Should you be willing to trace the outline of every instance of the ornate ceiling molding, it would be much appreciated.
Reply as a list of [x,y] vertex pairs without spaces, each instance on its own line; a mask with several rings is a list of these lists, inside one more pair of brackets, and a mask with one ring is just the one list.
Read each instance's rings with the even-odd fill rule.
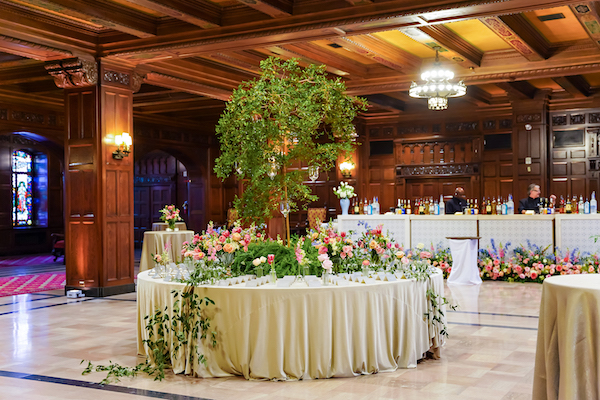
[[78,58],[72,58],[74,59],[63,60],[55,62],[48,62],[45,67],[48,72],[54,79],[55,83],[58,87],[63,89],[76,87],[91,86],[98,83],[98,67],[96,62]]

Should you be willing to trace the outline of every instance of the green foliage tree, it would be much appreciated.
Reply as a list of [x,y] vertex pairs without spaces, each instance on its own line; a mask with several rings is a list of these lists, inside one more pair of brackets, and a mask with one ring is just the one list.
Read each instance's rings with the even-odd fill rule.
[[330,79],[326,74],[324,65],[302,68],[295,59],[285,61],[272,57],[261,62],[262,73],[260,78],[242,83],[233,93],[216,127],[216,132],[221,144],[221,154],[216,160],[215,171],[218,177],[224,180],[233,174],[244,183],[243,194],[235,199],[234,205],[245,222],[262,222],[272,217],[279,209],[281,202],[287,202],[291,211],[297,210],[299,205],[318,199],[303,182],[307,180],[307,171],[297,167],[307,165],[326,171],[332,168],[339,157],[347,157],[354,149],[356,133],[353,120],[359,111],[366,109],[366,101],[345,94],[345,84],[339,79]]

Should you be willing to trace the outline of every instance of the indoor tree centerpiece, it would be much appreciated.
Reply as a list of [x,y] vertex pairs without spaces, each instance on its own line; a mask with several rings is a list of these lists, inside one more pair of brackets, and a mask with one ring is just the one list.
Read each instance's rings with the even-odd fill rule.
[[[284,61],[271,57],[261,62],[261,77],[242,83],[233,93],[216,127],[216,133],[221,143],[221,154],[216,160],[215,171],[218,177],[225,179],[233,174],[243,182],[243,193],[235,198],[234,205],[244,222],[260,222],[270,219],[279,209],[285,218],[289,244],[289,213],[298,210],[298,205],[316,200],[309,186],[304,184],[309,174],[317,168],[326,171],[333,167],[338,158],[347,157],[354,148],[356,132],[352,122],[359,111],[367,108],[365,100],[345,94],[345,85],[340,78],[330,79],[326,74],[324,65],[303,67],[294,59]],[[307,164],[307,169],[300,167]]]

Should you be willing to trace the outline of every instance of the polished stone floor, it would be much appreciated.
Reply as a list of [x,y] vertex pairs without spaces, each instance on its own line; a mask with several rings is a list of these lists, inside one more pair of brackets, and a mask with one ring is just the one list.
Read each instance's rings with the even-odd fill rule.
[[83,376],[80,361],[84,359],[97,363],[117,362],[123,365],[134,365],[142,360],[136,356],[136,306],[134,293],[106,298],[70,300],[57,291],[0,298],[0,399],[108,399],[112,400],[145,398],[188,399],[312,399],[343,400],[366,399],[531,399],[531,394],[541,285],[498,282],[485,282],[478,287],[446,287],[446,296],[459,303],[460,310],[448,313],[449,338],[442,352],[442,360],[421,360],[417,368],[351,378],[289,382],[247,381],[241,378],[198,379],[170,374],[161,383],[146,377],[128,378],[115,385],[101,386],[96,384],[104,377],[101,373]]

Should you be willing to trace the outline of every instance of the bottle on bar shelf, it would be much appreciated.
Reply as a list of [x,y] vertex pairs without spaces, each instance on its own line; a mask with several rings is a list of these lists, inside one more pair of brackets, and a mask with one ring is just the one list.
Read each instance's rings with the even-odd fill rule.
[[593,214],[597,214],[597,201],[595,195],[595,191],[593,191],[591,195],[590,206],[590,213]]
[[406,214],[410,215],[411,213],[411,201],[412,200],[408,199],[408,203],[406,209]]
[[363,205],[363,214],[365,215],[369,215],[369,206],[367,198],[365,197]]
[[437,200],[438,199],[435,199],[434,204],[434,214],[436,215],[440,215],[440,206]]
[[430,197],[429,202],[429,209],[428,214],[432,215],[436,215],[435,211],[435,207],[433,197]]
[[584,214],[590,214],[590,203],[587,197],[586,198],[584,205]]
[[571,214],[573,209],[572,208],[571,200],[569,196],[567,194],[567,200],[564,208],[564,212],[567,214]]
[[579,199],[578,206],[578,214],[584,214],[584,204],[583,197],[581,194]]
[[415,208],[416,206],[418,211],[417,212],[418,215],[423,215],[424,213],[424,208],[421,200],[419,199],[418,199],[415,201],[419,203],[417,204],[416,202],[415,206]]
[[486,201],[486,209],[485,207],[486,212],[484,212],[488,215],[492,215],[492,204],[490,203],[489,196]]
[[472,213],[474,215],[478,215],[479,213],[478,204],[478,200],[479,199],[475,198],[474,203],[474,207]]
[[444,215],[445,213],[445,204],[443,199],[443,195],[440,195],[439,208],[439,215]]
[[512,196],[512,194],[509,194],[508,200],[507,203],[507,214],[510,215],[514,215],[514,202]]

